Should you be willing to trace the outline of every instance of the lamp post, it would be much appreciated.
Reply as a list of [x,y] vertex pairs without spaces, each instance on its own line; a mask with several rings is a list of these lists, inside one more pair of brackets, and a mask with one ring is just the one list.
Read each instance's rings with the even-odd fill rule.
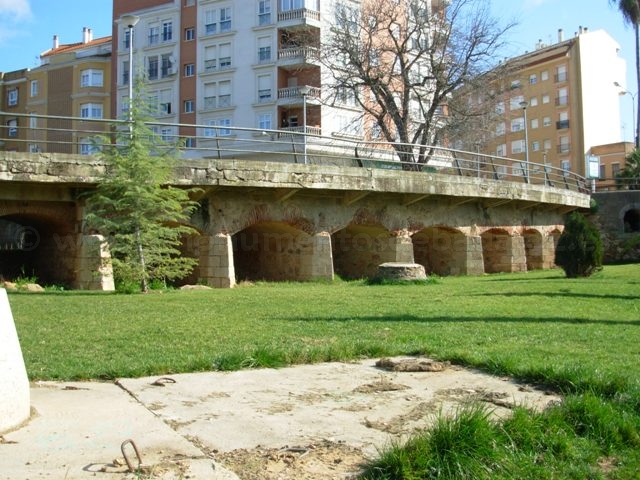
[[308,161],[307,156],[307,108],[306,101],[307,97],[310,92],[311,88],[305,84],[304,86],[300,87],[299,91],[302,96],[303,100],[303,138],[304,164],[307,164]]
[[135,15],[123,15],[120,20],[122,24],[128,26],[129,38],[129,49],[128,47],[129,63],[128,88],[128,117],[130,134],[132,134],[133,128],[132,122],[133,118],[133,113],[132,109],[133,99],[133,42],[134,28],[141,18]]
[[615,86],[620,88],[622,90],[619,92],[619,96],[630,95],[633,101],[632,108],[633,127],[634,137],[634,145],[636,149],[640,148],[640,140],[638,136],[638,127],[636,123],[636,100],[637,92],[635,94],[624,89],[617,81],[613,83]]
[[520,106],[522,107],[524,116],[524,122],[525,144],[525,180],[528,184],[529,180],[529,152],[528,143],[529,145],[528,136],[527,108],[529,104],[528,102],[524,100],[520,102]]

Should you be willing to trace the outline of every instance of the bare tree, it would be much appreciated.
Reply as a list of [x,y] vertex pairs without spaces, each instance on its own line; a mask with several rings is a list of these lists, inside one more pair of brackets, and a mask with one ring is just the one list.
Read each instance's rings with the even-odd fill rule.
[[429,162],[430,146],[440,144],[454,114],[458,119],[468,115],[480,117],[477,107],[467,109],[461,101],[453,111],[451,97],[458,88],[482,88],[474,79],[489,71],[497,72],[499,52],[505,44],[505,32],[514,25],[501,26],[497,20],[491,17],[487,0],[362,0],[357,7],[351,2],[338,3],[335,12],[335,23],[322,41],[323,59],[331,78],[323,83],[336,95],[343,95],[347,90],[364,113],[363,119],[366,131],[378,130],[384,140],[392,142],[401,160],[408,162],[425,163]]

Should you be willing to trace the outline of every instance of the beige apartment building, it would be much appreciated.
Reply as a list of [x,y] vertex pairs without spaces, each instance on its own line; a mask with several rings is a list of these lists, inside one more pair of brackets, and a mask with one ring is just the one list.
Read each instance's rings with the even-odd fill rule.
[[[0,81],[3,93],[2,110],[5,114],[2,119],[4,144],[0,148],[18,151],[76,153],[90,154],[94,149],[93,140],[97,131],[106,131],[107,126],[93,120],[110,119],[110,77],[111,37],[93,39],[91,29],[84,28],[80,42],[60,44],[58,37],[54,35],[52,48],[40,54],[41,65],[35,68],[5,73]],[[58,119],[45,119],[40,116],[78,117],[78,120]]]
[[[625,78],[626,64],[619,55],[620,45],[603,30],[591,31],[581,27],[571,38],[565,40],[563,32],[559,29],[557,43],[549,45],[539,42],[531,52],[506,60],[508,76],[500,80],[500,84],[490,86],[489,91],[496,94],[495,115],[490,124],[492,131],[480,142],[483,153],[524,160],[544,165],[548,165],[586,176],[586,155],[597,155],[603,145],[617,145],[622,148],[621,153],[624,157],[624,148],[621,136],[619,87],[614,84]],[[507,174],[523,174],[518,164],[513,172],[503,172]]]

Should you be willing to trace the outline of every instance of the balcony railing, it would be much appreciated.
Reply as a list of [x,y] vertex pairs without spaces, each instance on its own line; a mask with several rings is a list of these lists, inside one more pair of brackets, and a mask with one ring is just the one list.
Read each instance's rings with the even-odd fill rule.
[[[301,86],[297,86],[295,87],[290,87],[278,89],[278,99],[294,99],[302,101],[303,97],[301,90]],[[320,98],[321,93],[321,89],[318,87],[309,87],[309,93],[307,94],[307,98],[312,98],[316,99]]]
[[313,20],[319,23],[320,19],[320,12],[318,11],[317,11],[304,8],[300,9],[296,9],[283,11],[278,12],[278,20],[279,22],[295,20]]
[[295,47],[288,47],[282,48],[278,50],[278,60],[299,61],[297,62],[315,61],[319,60],[320,56],[320,52],[318,48],[307,46],[297,46]]

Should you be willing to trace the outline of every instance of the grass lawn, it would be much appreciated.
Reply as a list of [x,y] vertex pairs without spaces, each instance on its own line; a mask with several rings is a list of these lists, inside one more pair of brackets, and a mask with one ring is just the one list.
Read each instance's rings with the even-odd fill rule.
[[[102,379],[219,369],[223,370],[405,354],[421,354],[545,384],[569,396],[563,406],[539,416],[526,412],[514,414],[515,425],[493,425],[481,411],[471,409],[454,420],[444,420],[440,426],[416,440],[416,445],[399,446],[381,457],[381,464],[372,465],[366,479],[452,478],[634,478],[640,467],[640,265],[608,266],[591,278],[570,280],[559,270],[467,277],[445,277],[427,285],[368,285],[363,282],[241,285],[231,290],[158,292],[147,295],[123,295],[85,292],[11,293],[10,300],[29,376],[33,379]],[[475,451],[468,439],[482,439],[484,435],[495,440]],[[436,463],[410,464],[418,458],[437,459]],[[462,449],[468,456],[452,458],[450,452]]]

